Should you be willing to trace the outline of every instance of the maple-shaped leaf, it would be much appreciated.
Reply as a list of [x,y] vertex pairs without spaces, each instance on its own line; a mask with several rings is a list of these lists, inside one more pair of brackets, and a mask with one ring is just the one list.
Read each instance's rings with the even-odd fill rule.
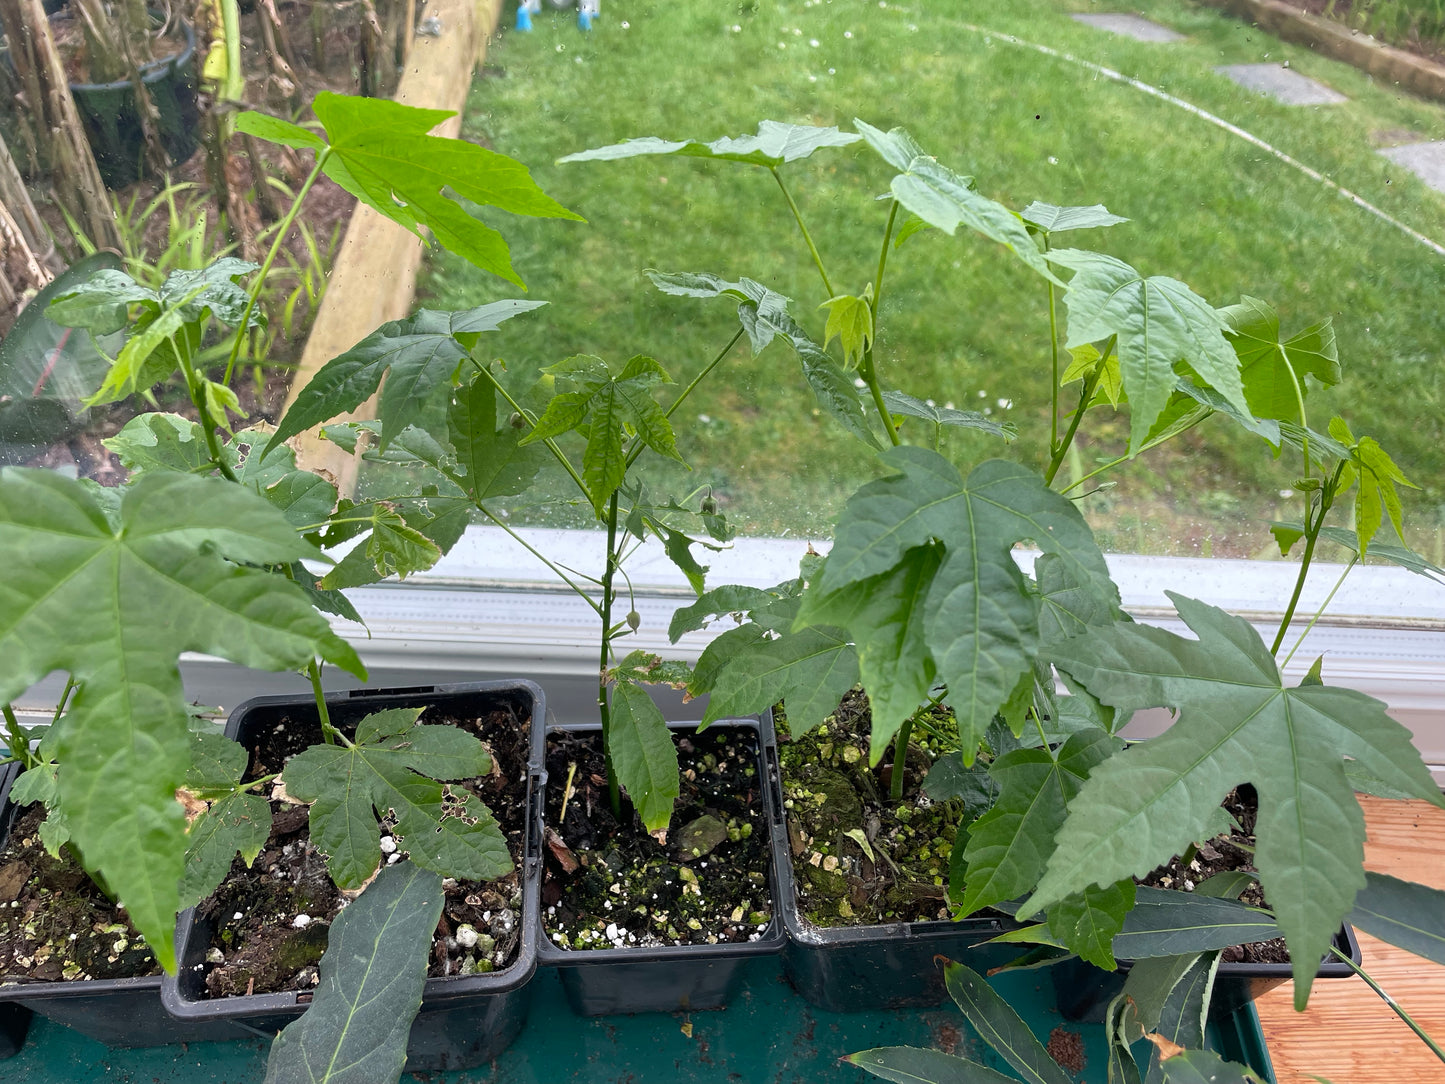
[[495,330],[502,322],[546,303],[505,299],[467,310],[445,312],[423,309],[404,319],[385,323],[348,350],[324,364],[295,398],[267,445],[268,451],[292,436],[356,408],[374,394],[385,376],[386,384],[377,407],[382,426],[381,447],[420,417],[427,401],[441,388],[449,387],[458,368],[483,332]]
[[[169,377],[179,366],[175,342],[182,339],[191,353],[197,350],[211,316],[232,327],[241,322],[249,295],[235,280],[256,270],[258,266],[232,257],[222,257],[202,269],[172,271],[156,290],[141,285],[124,272],[110,269],[99,270],[85,281],[56,295],[45,312],[49,319],[64,326],[87,328],[93,337],[124,331],[123,341],[99,389],[85,401],[88,406],[116,401]],[[252,326],[264,325],[264,315],[254,309],[247,322]]]
[[891,182],[890,189],[897,202],[921,219],[951,235],[963,225],[1006,247],[1035,272],[1059,286],[1064,284],[1054,275],[1024,223],[1011,209],[978,193],[972,178],[957,174],[922,151],[906,130],[896,128],[886,133],[856,118],[855,125],[869,145],[900,172]]
[[1366,436],[1357,441],[1344,419],[1335,416],[1329,423],[1329,436],[1348,449],[1349,461],[1340,488],[1341,493],[1348,489],[1351,480],[1358,482],[1355,503],[1356,550],[1363,558],[1387,514],[1397,537],[1403,542],[1403,506],[1396,488],[1397,484],[1412,488],[1419,488],[1408,479],[1374,438]]
[[1286,688],[1273,657],[1248,622],[1200,602],[1170,592],[1170,598],[1197,641],[1136,623],[1099,628],[1051,649],[1052,661],[1101,701],[1125,713],[1155,706],[1178,710],[1179,720],[1159,737],[1134,746],[1095,768],[1073,803],[1037,892],[1020,912],[1034,913],[1085,887],[1143,875],[1209,835],[1221,801],[1236,785],[1251,783],[1259,796],[1257,865],[1263,890],[1287,939],[1294,967],[1297,1005],[1303,1008],[1317,965],[1364,882],[1363,861],[1364,819],[1345,771],[1345,757],[1392,789],[1445,806],[1406,729],[1388,717],[1383,704],[1356,691],[1322,685],[1314,675],[1297,687]]
[[[831,623],[853,612],[845,626],[859,647],[889,635],[888,626],[897,624],[877,602],[852,601],[875,592],[878,580],[912,559],[909,551],[939,543],[946,555],[926,584],[908,585],[908,593],[923,616],[923,639],[934,663],[937,680],[947,685],[967,764],[994,715],[1028,671],[1039,644],[1039,605],[1013,558],[1014,544],[1028,540],[1059,559],[1074,584],[1116,608],[1118,595],[1092,534],[1072,502],[1045,487],[1041,478],[1024,467],[999,460],[985,461],[964,480],[948,459],[925,449],[901,446],[882,453],[884,464],[900,473],[864,485],[848,501],[837,525],[834,544],[818,582],[805,596],[803,620],[825,613]],[[889,697],[886,713],[874,708],[875,749],[907,718],[903,703],[921,704],[929,691],[922,671],[915,671]]]
[[859,141],[859,135],[842,132],[838,128],[791,124],[765,120],[760,123],[757,135],[720,138],[711,142],[692,140],[673,141],[654,137],[643,137],[571,154],[558,159],[558,164],[587,161],[610,161],[642,156],[673,155],[734,161],[773,168],[808,157],[820,148],[848,146]]
[[839,340],[844,352],[844,368],[849,371],[857,367],[864,353],[870,349],[874,335],[872,303],[873,291],[869,282],[861,296],[841,295],[830,298],[819,307],[829,309],[823,344],[825,350],[835,336]]
[[869,414],[853,378],[824,348],[813,341],[788,312],[789,299],[748,278],[732,281],[710,273],[673,273],[647,272],[658,289],[673,295],[704,298],[728,297],[739,301],[738,314],[755,357],[777,338],[781,338],[793,348],[799,359],[804,377],[819,406],[855,436],[876,449],[882,447],[869,426]]
[[274,508],[242,486],[189,475],[149,471],[125,490],[114,525],[82,484],[48,471],[0,470],[0,548],[11,564],[0,586],[0,702],[8,702],[50,672],[64,669],[79,682],[79,690],[49,736],[59,765],[59,802],[81,854],[102,873],[165,968],[174,969],[173,929],[186,847],[185,820],[175,796],[190,763],[189,725],[177,659],[185,651],[199,651],[260,669],[289,670],[305,667],[317,654],[363,677],[360,661],[289,580],[251,566],[281,564],[318,555]]
[[1111,213],[1101,204],[1085,206],[1059,206],[1035,200],[1020,213],[1024,220],[1046,234],[1051,234],[1075,230],[1106,227],[1129,222],[1129,219]]
[[185,870],[180,883],[181,906],[192,907],[211,894],[225,877],[238,853],[248,868],[267,842],[273,820],[268,800],[244,786],[241,781],[250,756],[240,744],[218,733],[192,732],[192,766],[186,777],[185,790],[208,804],[188,828]]
[[701,298],[728,297],[740,302],[739,310],[743,325],[749,335],[752,352],[755,357],[780,334],[781,320],[786,318],[790,299],[747,277],[732,281],[708,272],[663,272],[650,270],[645,273],[659,290],[673,296]]
[[1278,314],[1267,302],[1245,295],[1239,304],[1218,310],[1230,328],[1226,334],[1240,361],[1245,397],[1251,413],[1260,418],[1285,419],[1302,423],[1301,406],[1310,388],[1305,378],[1308,374],[1326,388],[1338,384],[1342,376],[1332,321],[1328,318],[1287,338],[1282,338]]
[[1117,966],[1112,947],[1114,938],[1125,926],[1126,916],[1135,903],[1136,885],[1132,878],[1125,878],[1114,884],[1101,887],[1092,885],[1063,899],[1049,908],[1047,925],[1049,932],[1058,943],[1095,966],[1112,972]]
[[1242,414],[1249,415],[1240,376],[1240,362],[1224,333],[1227,327],[1223,317],[1184,283],[1162,276],[1146,277],[1125,262],[1104,254],[1074,249],[1060,249],[1046,253],[1049,261],[1075,271],[1064,298],[1068,313],[1068,349],[1116,337],[1123,388],[1131,406],[1130,452],[1138,452],[1178,384],[1177,364],[1185,361],[1206,384],[1216,390]]
[[339,509],[339,514],[350,521],[347,529],[354,532],[370,527],[370,534],[364,543],[355,547],[317,583],[321,589],[331,591],[373,583],[392,575],[401,577],[431,568],[442,555],[442,549],[391,502],[378,501]]
[[395,816],[394,835],[416,865],[458,879],[491,880],[513,868],[505,840],[491,812],[471,792],[437,781],[469,778],[489,773],[492,762],[483,744],[471,734],[452,726],[416,724],[422,709],[394,709],[369,715],[358,724],[354,744],[316,744],[288,761],[283,770],[287,792],[310,805],[309,817],[312,839],[326,856],[332,878],[340,888],[361,888],[381,863],[379,816]]
[[527,168],[511,158],[462,139],[450,139],[427,134],[454,114],[450,111],[415,108],[384,99],[355,97],[322,92],[312,102],[313,112],[325,129],[326,140],[313,131],[258,113],[241,113],[235,120],[237,131],[286,145],[316,151],[326,175],[372,209],[418,234],[424,226],[441,245],[477,266],[521,286],[502,235],[467,211],[464,201],[527,216],[583,220],[547,196],[532,179]]
[[586,432],[582,474],[597,515],[601,518],[609,500],[624,480],[627,457],[624,439],[633,435],[657,453],[682,463],[671,425],[652,392],[659,386],[671,383],[669,375],[654,359],[640,355],[632,357],[616,374],[602,359],[582,354],[544,369],[568,389],[554,396],[533,429],[518,443],[524,446],[574,430]]
[[987,771],[1000,790],[995,804],[970,826],[964,856],[968,863],[964,891],[958,905],[963,916],[1021,895],[1036,885],[1053,851],[1055,834],[1064,822],[1068,803],[1077,795],[1092,769],[1123,747],[1122,741],[1097,728],[1072,735],[1061,748],[1019,748],[997,758]]

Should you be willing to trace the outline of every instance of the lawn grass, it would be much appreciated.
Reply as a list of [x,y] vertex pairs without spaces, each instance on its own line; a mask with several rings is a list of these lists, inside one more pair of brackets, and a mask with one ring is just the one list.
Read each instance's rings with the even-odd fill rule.
[[[1217,306],[1249,293],[1275,304],[1288,331],[1333,315],[1347,383],[1310,399],[1311,419],[1321,426],[1334,409],[1380,440],[1422,488],[1409,503],[1425,553],[1437,556],[1445,503],[1445,258],[1256,147],[1167,103],[1078,66],[970,30],[970,22],[1074,54],[1163,89],[1250,131],[1430,237],[1445,242],[1445,199],[1375,153],[1379,142],[1445,138],[1445,110],[1375,85],[1367,76],[1181,0],[1133,0],[1131,6],[1189,36],[1170,46],[1140,44],[1073,23],[1066,13],[1098,6],[1025,0],[975,0],[967,5],[819,0],[807,3],[616,0],[587,36],[567,16],[539,16],[532,34],[503,32],[470,94],[465,133],[529,164],[540,184],[589,223],[501,221],[521,276],[549,308],[508,324],[488,345],[517,370],[585,352],[620,361],[637,352],[656,356],[682,384],[728,340],[737,325],[729,304],[663,297],[639,273],[647,267],[753,277],[796,299],[796,317],[821,339],[823,291],[776,184],[762,168],[670,158],[554,166],[557,156],[639,135],[710,138],[753,131],[761,118],[849,127],[855,115],[883,128],[905,125],[924,147],[1007,205],[1104,203],[1131,223],[1067,237],[1067,244],[1106,250],[1148,273],[1182,278]],[[1010,446],[969,432],[945,437],[945,450],[961,462],[998,452],[1037,466],[1047,457],[1050,374],[1047,304],[1043,282],[991,242],[927,231],[892,253],[880,324],[880,364],[886,385],[1014,421],[1020,438]],[[878,469],[870,455],[816,411],[791,354],[778,344],[754,359],[740,346],[674,419],[692,474],[661,470],[658,484],[710,485],[746,531],[824,535],[843,496]],[[1083,503],[1107,547],[1138,552],[1268,555],[1270,539],[1260,518],[1299,518],[1298,503],[1282,499],[1298,469],[1214,419],[1174,446],[1112,473],[1119,485]],[[877,265],[890,169],[862,146],[821,152],[785,172],[839,292],[859,292]],[[1217,64],[1283,60],[1350,96],[1347,105],[1299,109],[1249,94],[1212,71]],[[473,305],[517,292],[445,254],[428,261],[421,301],[439,309]],[[1122,449],[1128,418],[1099,413],[1069,470],[1084,472]],[[531,510],[532,519],[584,523],[583,513]]]

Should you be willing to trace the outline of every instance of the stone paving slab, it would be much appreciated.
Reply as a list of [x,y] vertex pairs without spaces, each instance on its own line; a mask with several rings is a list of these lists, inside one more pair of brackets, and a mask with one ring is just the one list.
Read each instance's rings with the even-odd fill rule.
[[1445,192],[1445,140],[1404,145],[1382,149],[1379,153],[1416,174],[1424,183],[1437,190]]
[[1288,105],[1307,105],[1338,104],[1349,99],[1325,85],[1281,65],[1260,63],[1217,67],[1215,71],[1222,74],[1244,88],[1264,94]]
[[1076,21],[1105,31],[1144,42],[1157,43],[1167,43],[1183,40],[1183,35],[1161,25],[1137,16],[1124,14],[1072,14],[1072,18]]

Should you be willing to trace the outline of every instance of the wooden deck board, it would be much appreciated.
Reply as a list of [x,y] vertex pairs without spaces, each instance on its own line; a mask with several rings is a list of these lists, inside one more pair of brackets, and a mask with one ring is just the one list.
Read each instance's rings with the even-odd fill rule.
[[[1258,1000],[1257,1006],[1279,1084],[1301,1084],[1315,1074],[1337,1084],[1440,1084],[1445,1081],[1445,1068],[1398,1017],[1358,978],[1316,982],[1306,1013],[1294,1013],[1292,984],[1285,984]],[[1397,802],[1361,797],[1367,820],[1366,865],[1369,869],[1445,889],[1445,812],[1422,802]],[[1445,1041],[1445,969],[1360,933],[1364,969],[1439,1042]]]

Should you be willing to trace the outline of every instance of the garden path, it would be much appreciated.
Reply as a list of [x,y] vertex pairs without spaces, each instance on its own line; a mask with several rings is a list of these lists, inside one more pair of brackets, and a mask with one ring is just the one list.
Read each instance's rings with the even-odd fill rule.
[[[1269,96],[1285,104],[1305,106],[1338,104],[1348,100],[1344,95],[1320,82],[1305,76],[1282,65],[1260,63],[1219,66],[1215,71],[1243,87]],[[1445,192],[1445,140],[1404,144],[1381,148],[1379,154],[1408,169],[1433,189]],[[1182,40],[1184,36],[1165,26],[1139,16],[1109,13],[1072,15],[1074,21],[1142,42],[1166,44]]]

